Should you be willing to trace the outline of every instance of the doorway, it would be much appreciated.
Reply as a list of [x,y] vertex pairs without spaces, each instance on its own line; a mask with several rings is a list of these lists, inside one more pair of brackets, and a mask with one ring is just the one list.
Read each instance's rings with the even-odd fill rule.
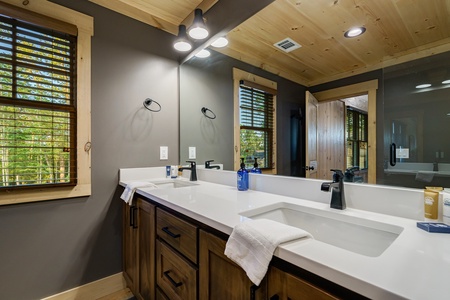
[[[367,110],[368,116],[367,121],[368,133],[367,150],[368,162],[367,183],[376,184],[376,99],[376,92],[378,88],[378,80],[372,80],[360,83],[314,93],[315,97],[319,103],[334,102],[347,98],[363,95],[367,94]],[[345,163],[341,165],[345,168]]]

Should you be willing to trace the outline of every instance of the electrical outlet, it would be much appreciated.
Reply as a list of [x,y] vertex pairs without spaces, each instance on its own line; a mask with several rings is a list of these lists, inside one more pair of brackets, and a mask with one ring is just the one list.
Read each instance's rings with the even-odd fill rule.
[[160,160],[168,160],[168,147],[166,146],[161,146],[160,149]]
[[196,147],[189,147],[189,159],[196,159]]

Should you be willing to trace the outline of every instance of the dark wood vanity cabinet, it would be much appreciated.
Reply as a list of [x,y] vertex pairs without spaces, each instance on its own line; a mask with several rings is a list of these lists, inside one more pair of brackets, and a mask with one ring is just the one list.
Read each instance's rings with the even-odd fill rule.
[[267,282],[268,290],[268,299],[273,300],[294,300],[298,299],[305,300],[325,300],[338,299],[325,291],[307,282],[300,278],[283,271],[271,265],[266,276],[268,283]]
[[197,293],[197,282],[198,272],[197,261],[198,253],[197,249],[198,239],[198,228],[194,225],[160,208],[157,208],[156,219],[156,226],[158,239],[156,243],[157,248],[156,263],[156,281],[159,288],[169,299],[178,300],[194,300],[198,298]]
[[143,199],[137,198],[135,204],[131,206],[124,202],[123,217],[123,274],[128,286],[137,299],[154,299],[155,295],[155,270],[154,266],[155,258],[155,206]]
[[224,255],[226,241],[210,233],[200,230],[199,263],[199,299],[221,299],[230,300],[267,299],[266,294],[266,279],[262,281],[259,287],[255,286],[249,279],[243,269]]
[[277,258],[272,261],[266,276],[258,288],[249,280],[244,270],[225,256],[226,235],[187,217],[150,201],[138,198],[135,205],[124,204],[123,217],[124,222],[123,271],[127,284],[137,299],[191,300],[224,299],[236,300],[243,299],[295,300],[300,299],[362,299],[363,297],[313,274],[308,273]]

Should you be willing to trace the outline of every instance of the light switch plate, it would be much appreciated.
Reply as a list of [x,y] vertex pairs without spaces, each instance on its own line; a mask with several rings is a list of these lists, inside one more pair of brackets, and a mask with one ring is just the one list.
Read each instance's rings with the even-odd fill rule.
[[160,149],[160,160],[168,160],[168,147],[166,146],[161,146]]
[[189,159],[196,159],[196,147],[189,147]]

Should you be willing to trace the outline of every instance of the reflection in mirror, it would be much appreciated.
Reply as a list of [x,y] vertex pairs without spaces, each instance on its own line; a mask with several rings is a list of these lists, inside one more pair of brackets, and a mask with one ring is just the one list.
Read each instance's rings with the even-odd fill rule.
[[[290,129],[291,125],[290,118],[291,111],[300,111],[304,105],[304,99],[305,87],[301,85],[211,50],[211,57],[204,59],[194,57],[180,66],[180,163],[188,160],[188,148],[194,146],[197,150],[196,162],[201,165],[208,160],[214,159],[215,163],[222,163],[225,170],[234,170],[234,92],[233,67],[276,82],[282,90],[277,93],[277,141],[278,145],[277,154],[277,172],[281,175],[291,175],[291,161],[290,157],[291,145]],[[216,118],[212,120],[204,116],[201,112],[201,107],[206,107],[215,112]],[[298,144],[299,149],[303,144]]]
[[[445,130],[450,126],[450,104],[448,100],[450,73],[450,52],[444,53],[412,61],[365,74],[310,88],[314,93],[339,86],[344,86],[369,79],[379,79],[379,88],[377,94],[377,117],[378,136],[376,184],[423,188],[426,185],[450,186],[450,141]],[[197,146],[197,163],[212,159],[223,164],[225,170],[233,170],[233,89],[232,68],[237,67],[279,82],[279,101],[277,119],[282,120],[278,126],[278,154],[279,161],[278,175],[302,175],[297,166],[291,164],[297,154],[304,151],[302,120],[302,112],[304,105],[304,92],[307,88],[213,51],[213,55],[207,60],[192,59],[180,67],[180,161],[188,160],[188,146]],[[206,119],[199,110],[205,106],[213,110],[217,116],[215,120]],[[395,154],[395,166],[390,165],[391,154],[390,147],[392,143],[396,143]],[[420,89],[415,87],[424,82],[430,82],[432,86]],[[363,167],[361,172],[356,172],[356,177],[361,176],[366,183]],[[357,166],[346,161],[344,168]],[[345,151],[347,158],[350,151],[347,143]],[[303,159],[301,167],[305,165]]]
[[384,69],[383,73],[384,83],[384,169],[382,183],[386,184],[422,188],[426,185],[450,187],[450,140],[448,130],[450,123],[450,97],[450,52],[448,52]]

